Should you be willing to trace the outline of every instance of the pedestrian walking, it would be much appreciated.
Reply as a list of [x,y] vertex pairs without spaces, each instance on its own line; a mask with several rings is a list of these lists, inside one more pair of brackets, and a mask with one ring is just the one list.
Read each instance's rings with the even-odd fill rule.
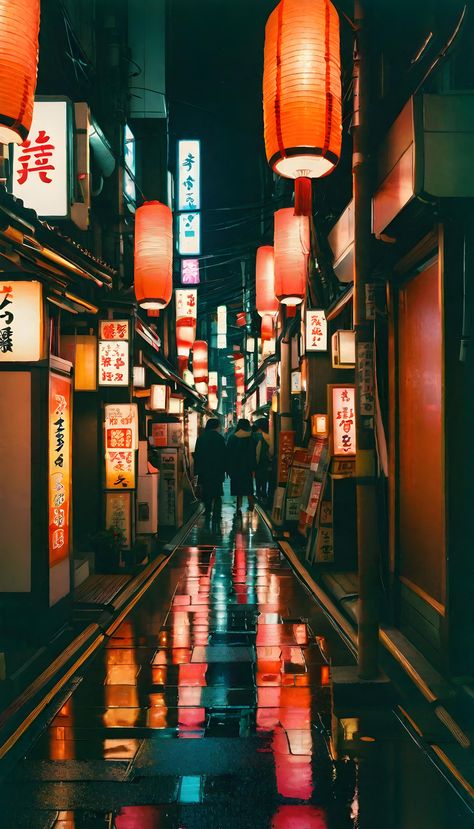
[[227,446],[227,470],[231,480],[231,494],[237,497],[237,514],[241,513],[243,496],[247,496],[249,510],[254,509],[254,478],[256,467],[256,443],[251,430],[250,422],[246,419],[239,419],[235,433],[229,438]]
[[200,497],[204,504],[206,517],[209,518],[212,510],[215,518],[221,512],[221,500],[223,493],[223,483],[226,471],[226,443],[219,431],[221,422],[216,418],[212,418],[207,421],[205,429],[197,439],[194,456],[194,470],[198,477],[198,484],[200,488]]
[[256,441],[256,494],[259,499],[265,500],[268,495],[268,486],[270,475],[271,460],[270,453],[270,446],[268,421],[263,418],[254,423],[254,433]]

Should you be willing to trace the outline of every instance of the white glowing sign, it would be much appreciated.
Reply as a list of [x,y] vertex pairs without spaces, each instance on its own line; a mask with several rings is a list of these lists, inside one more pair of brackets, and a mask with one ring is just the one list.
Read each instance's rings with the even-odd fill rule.
[[43,320],[42,309],[42,285],[36,281],[26,281],[16,282],[12,280],[0,281],[0,364],[7,362],[32,362],[40,360],[42,355]]
[[217,307],[217,331],[218,335],[227,335],[227,308],[224,304]]
[[327,351],[327,322],[324,310],[318,310],[306,309],[306,352]]
[[200,254],[200,214],[196,212],[187,212],[178,214],[178,251],[180,255],[185,255],[196,256]]
[[200,140],[178,140],[178,176],[177,211],[195,211],[200,209]]
[[226,334],[218,334],[217,337],[217,348],[220,349],[226,349],[227,347],[227,338]]
[[98,347],[99,375],[98,380],[99,386],[128,386],[129,380],[129,343],[125,340],[99,340]]
[[31,128],[27,139],[20,145],[13,145],[11,152],[11,165],[12,169],[11,190],[14,196],[23,200],[25,207],[32,208],[40,217],[63,218],[69,216],[71,175],[70,144],[71,132],[68,100],[35,100]]
[[340,456],[355,456],[356,452],[356,430],[355,407],[355,390],[354,386],[331,386],[332,402],[332,422],[333,454]]
[[200,284],[199,260],[190,258],[181,260],[181,285],[195,285]]
[[196,321],[197,311],[197,289],[178,289],[175,291],[176,305],[176,319],[189,318]]

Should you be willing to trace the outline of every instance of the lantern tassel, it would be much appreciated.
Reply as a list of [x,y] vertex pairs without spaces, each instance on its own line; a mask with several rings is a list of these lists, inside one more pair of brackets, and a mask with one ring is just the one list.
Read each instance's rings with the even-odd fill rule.
[[312,188],[311,179],[307,177],[300,177],[295,180],[295,207],[294,212],[296,216],[311,216],[312,210]]

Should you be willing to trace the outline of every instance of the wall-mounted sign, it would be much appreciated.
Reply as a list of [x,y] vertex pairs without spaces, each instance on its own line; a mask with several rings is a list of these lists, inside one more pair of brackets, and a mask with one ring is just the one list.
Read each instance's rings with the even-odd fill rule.
[[42,287],[40,283],[35,281],[26,282],[0,281],[0,364],[4,362],[32,362],[40,360],[42,356],[43,323],[42,302]]
[[287,484],[288,474],[292,459],[296,433],[293,431],[281,431],[278,452],[278,483]]
[[138,449],[138,419],[137,404],[109,404],[105,406],[105,451],[121,449]]
[[131,544],[131,493],[124,491],[106,492],[106,528],[112,527],[123,533],[125,549],[130,548]]
[[217,337],[217,348],[220,349],[226,349],[227,347],[227,335],[225,334],[218,334]]
[[49,517],[48,521],[49,537],[49,562],[51,567],[68,557],[70,549],[70,520],[71,484],[71,378],[51,373],[49,383],[49,446],[48,450],[49,496]]
[[136,200],[136,187],[135,183],[136,163],[135,138],[127,123],[124,130],[124,162],[123,187],[125,198],[130,208],[134,208]]
[[200,209],[200,140],[178,140],[178,174],[177,211],[195,211]]
[[194,258],[181,259],[181,285],[196,285],[200,284],[199,260]]
[[178,213],[178,251],[180,255],[187,256],[196,256],[200,255],[200,213],[194,212]]
[[99,373],[98,378],[99,386],[128,386],[129,380],[129,343],[125,340],[99,340],[98,347],[98,355]]
[[332,454],[336,456],[354,456],[356,452],[356,430],[355,407],[355,387],[350,385],[345,386],[329,385],[328,388],[331,418],[332,442]]
[[227,335],[227,308],[224,304],[217,307],[217,335]]
[[36,99],[34,104],[32,125],[27,139],[20,145],[11,145],[11,193],[24,201],[25,206],[36,211],[39,216],[53,218],[66,218],[70,213],[72,164],[71,157],[72,134],[71,103],[64,99]]
[[320,310],[306,309],[306,352],[327,351],[327,322],[324,310]]
[[119,340],[129,340],[129,324],[128,320],[101,320],[99,323],[99,339],[104,340],[116,341]]
[[110,449],[106,453],[105,465],[106,467],[106,489],[110,490],[135,489],[135,450],[131,449],[115,450]]
[[291,394],[297,394],[301,393],[302,389],[301,375],[301,371],[293,371],[291,374]]
[[176,321],[185,318],[192,320],[196,320],[197,314],[197,289],[179,289],[175,291],[176,309]]

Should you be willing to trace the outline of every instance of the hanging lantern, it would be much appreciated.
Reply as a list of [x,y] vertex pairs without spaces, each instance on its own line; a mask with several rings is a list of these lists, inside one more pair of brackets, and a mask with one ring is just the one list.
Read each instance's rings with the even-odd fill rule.
[[175,291],[176,305],[176,342],[180,377],[183,373],[188,367],[188,362],[190,351],[195,340],[197,319],[197,293],[196,289],[180,289]]
[[234,365],[235,379],[236,391],[237,395],[243,396],[245,393],[245,369],[244,356],[240,353],[236,353],[234,356]]
[[40,0],[0,0],[0,144],[14,143],[21,144],[28,136],[31,125],[37,76],[38,42],[40,15]]
[[213,410],[217,410],[219,405],[218,394],[218,373],[214,371],[210,371],[209,374],[208,399],[209,408]]
[[157,201],[144,202],[136,211],[135,218],[135,275],[134,279],[136,299],[142,308],[156,310],[164,308],[170,301],[172,294],[172,258],[173,250],[172,213],[169,207]]
[[245,327],[247,323],[247,319],[246,314],[245,312],[238,312],[236,316],[236,323],[238,327]]
[[266,314],[262,316],[261,327],[261,338],[262,342],[268,341],[274,339],[274,317],[270,314]]
[[208,347],[207,342],[196,340],[193,346],[193,373],[196,391],[206,396],[208,389]]
[[329,0],[281,0],[267,20],[265,33],[263,89],[264,131],[267,159],[273,170],[283,177],[297,180],[295,187],[295,212],[299,215],[309,215],[311,211],[311,178],[319,178],[331,172],[339,160],[341,145],[342,123],[340,53],[339,38],[339,21],[337,11]]
[[306,295],[306,287],[310,246],[309,221],[306,216],[296,216],[292,208],[285,208],[274,212],[274,253],[275,275],[275,294],[282,304],[289,305],[299,305]]
[[274,250],[272,246],[262,246],[257,249],[256,260],[256,305],[257,311],[262,317],[266,315],[272,315],[278,313],[278,301],[275,295],[274,278]]

